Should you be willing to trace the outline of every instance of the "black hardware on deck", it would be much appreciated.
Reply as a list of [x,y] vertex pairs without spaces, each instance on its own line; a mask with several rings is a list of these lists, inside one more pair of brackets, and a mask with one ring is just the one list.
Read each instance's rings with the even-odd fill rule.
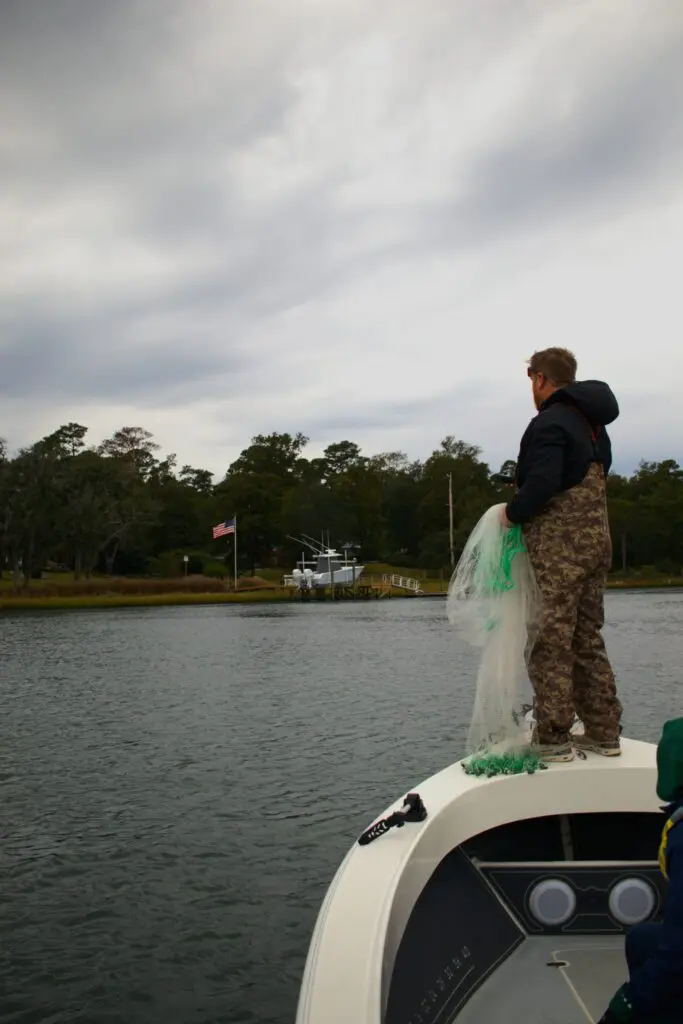
[[399,810],[394,812],[386,818],[379,821],[366,830],[358,839],[359,845],[366,845],[387,832],[393,827],[401,828],[406,823],[418,823],[424,821],[427,816],[427,810],[418,793],[409,793],[404,799],[403,807]]

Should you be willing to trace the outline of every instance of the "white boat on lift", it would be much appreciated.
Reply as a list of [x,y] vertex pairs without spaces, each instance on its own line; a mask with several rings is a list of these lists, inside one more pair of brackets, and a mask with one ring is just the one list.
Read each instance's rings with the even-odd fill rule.
[[283,586],[304,589],[312,589],[329,587],[333,579],[334,585],[352,585],[360,579],[365,566],[359,566],[355,558],[349,560],[347,547],[343,555],[328,545],[319,544],[312,538],[302,534],[302,537],[290,537],[313,552],[314,557],[307,559],[304,552],[292,573],[284,576]]
[[604,758],[589,752],[532,774],[479,778],[467,775],[460,761],[429,778],[387,810],[348,852],[325,896],[312,937],[300,992],[296,1024],[502,1024],[512,1020],[533,1024],[581,1024],[598,1021],[616,990],[628,978],[622,943],[628,926],[658,917],[666,886],[656,860],[664,820],[656,794],[656,746],[625,738],[620,757]]

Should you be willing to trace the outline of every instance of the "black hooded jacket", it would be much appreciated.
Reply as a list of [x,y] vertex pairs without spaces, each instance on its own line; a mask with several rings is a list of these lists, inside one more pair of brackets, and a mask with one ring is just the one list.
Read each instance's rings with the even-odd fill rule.
[[517,465],[515,481],[517,492],[505,509],[511,523],[525,523],[540,513],[554,496],[580,483],[592,462],[598,461],[608,474],[612,461],[611,442],[604,427],[617,419],[619,412],[617,400],[607,383],[592,380],[573,383],[557,390],[544,402],[522,437]]

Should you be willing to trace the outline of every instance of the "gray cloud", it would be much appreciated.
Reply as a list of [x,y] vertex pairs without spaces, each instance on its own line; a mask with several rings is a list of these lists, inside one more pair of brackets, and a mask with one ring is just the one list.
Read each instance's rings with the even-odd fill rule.
[[[341,402],[338,414],[330,416],[322,415],[309,418],[303,417],[301,430],[306,434],[316,437],[331,437],[344,432],[404,428],[424,419],[427,414],[442,416],[445,423],[460,418],[460,410],[466,409],[470,414],[473,408],[490,411],[495,405],[495,400],[486,401],[481,398],[485,393],[485,382],[481,381],[477,384],[472,383],[437,391],[428,397],[393,400],[379,399],[363,411],[352,408],[346,411]],[[443,430],[444,436],[453,430]],[[441,436],[433,440],[436,445]]]
[[[341,390],[318,357],[325,350],[331,367],[353,360],[362,379],[362,344],[351,348],[343,318],[359,315],[354,294],[384,306],[384,319],[373,308],[366,352],[397,350],[396,367],[406,362],[399,288],[428,289],[428,261],[470,259],[513,242],[527,247],[543,230],[571,235],[599,219],[646,208],[678,190],[683,163],[683,17],[673,4],[625,4],[633,32],[609,30],[608,14],[570,30],[585,42],[593,32],[599,59],[590,46],[564,54],[551,29],[570,14],[533,0],[513,4],[485,0],[463,12],[444,0],[429,0],[419,11],[403,0],[381,4],[370,17],[366,5],[193,0],[120,0],[112,5],[81,0],[5,0],[0,9],[0,115],[8,126],[0,151],[0,246],[5,272],[0,283],[0,396],[77,404],[82,401],[166,409],[204,397],[221,401],[226,419],[239,407],[246,437],[260,429],[264,408],[275,429],[299,415],[303,431],[321,438],[414,429],[433,421],[436,444],[461,406],[468,408],[467,439],[475,443],[487,409],[477,397],[480,351],[473,351],[463,391],[444,386],[443,375],[458,377],[444,353],[459,334],[461,290],[452,299],[453,328],[422,357],[420,332],[410,341],[421,362],[436,366],[433,396],[411,398],[411,380],[404,370],[397,396],[391,370],[375,386],[388,392],[371,405],[353,388]],[[527,76],[499,126],[456,152],[425,128],[435,104],[453,101],[452,134],[459,134],[458,81],[466,98],[486,85],[509,53],[521,51],[538,32],[539,54],[521,62]],[[278,403],[301,381],[300,355],[318,358],[317,400],[296,410]],[[375,54],[376,77],[357,95],[358,109],[334,106],[352,91],[354,67],[366,68],[364,47]],[[375,102],[379,113],[357,142],[355,121]],[[436,180],[433,192],[410,187],[427,165]],[[31,440],[31,419],[13,425],[18,443]],[[288,315],[304,308],[301,331],[283,325]],[[394,171],[408,184],[390,189]]]
[[682,169],[683,152],[683,35],[628,62],[612,79],[582,93],[573,114],[523,134],[511,144],[486,154],[472,170],[470,207],[474,219],[490,217],[498,225],[512,220],[518,224],[553,214],[569,219],[577,210],[594,215],[596,205],[623,200],[623,192],[656,187],[659,180],[672,182]]
[[[70,399],[113,400],[122,395],[151,407],[196,399],[212,387],[212,377],[216,370],[216,353],[188,346],[188,337],[172,341],[167,339],[154,345],[123,345],[112,330],[103,333],[101,321],[92,322],[73,320],[58,327],[53,320],[46,324],[32,318],[21,329],[14,329],[11,342],[3,346],[1,353],[0,399],[15,398],[18,393],[27,398],[51,401],[59,406]],[[232,356],[230,390],[239,390],[250,364],[245,359],[237,360]]]

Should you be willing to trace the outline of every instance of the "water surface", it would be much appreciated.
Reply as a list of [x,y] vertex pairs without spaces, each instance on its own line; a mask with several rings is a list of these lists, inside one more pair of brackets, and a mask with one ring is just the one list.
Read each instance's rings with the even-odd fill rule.
[[[219,1024],[225,1022],[292,1024],[307,945],[326,886],[355,837],[384,806],[460,755],[470,715],[475,657],[450,635],[441,599],[323,605],[233,606],[4,615],[1,620],[0,796],[2,813],[0,1016],[14,1024],[85,1022],[89,1024]],[[627,713],[626,732],[655,741],[663,718],[683,713],[681,686],[683,596],[675,592],[610,593],[606,634]]]

